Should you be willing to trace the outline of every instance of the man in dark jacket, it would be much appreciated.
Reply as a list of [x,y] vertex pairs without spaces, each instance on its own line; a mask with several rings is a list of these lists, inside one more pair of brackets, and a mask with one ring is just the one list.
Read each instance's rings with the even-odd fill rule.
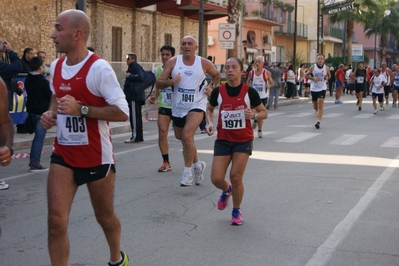
[[49,170],[40,164],[41,154],[47,130],[41,125],[40,120],[42,114],[48,110],[52,93],[47,79],[41,74],[43,70],[43,60],[39,57],[35,57],[30,60],[29,65],[32,71],[28,73],[27,77],[25,80],[25,86],[27,93],[27,101],[26,105],[29,116],[28,118],[32,119],[35,130],[35,135],[32,142],[30,153],[30,161],[29,166],[31,172],[40,172]]
[[145,97],[144,92],[138,94],[134,91],[135,87],[135,82],[141,82],[144,77],[144,72],[141,66],[137,62],[137,58],[136,54],[131,53],[126,56],[126,62],[128,66],[128,70],[126,72],[126,78],[124,86],[124,91],[128,102],[129,110],[129,117],[132,133],[132,137],[124,142],[127,143],[137,143],[143,141],[143,134],[142,111],[142,106],[145,102]]
[[32,48],[28,47],[24,49],[23,56],[21,58],[22,63],[23,67],[22,73],[29,73],[31,70],[29,63],[32,58],[34,57],[34,53]]
[[22,64],[20,59],[17,54],[13,51],[9,42],[0,40],[0,58],[6,55],[9,59],[10,63],[6,62],[0,61],[0,76],[4,81],[6,85],[8,93],[8,109],[10,112],[13,108],[13,93],[14,93],[12,85],[12,78],[22,71]]

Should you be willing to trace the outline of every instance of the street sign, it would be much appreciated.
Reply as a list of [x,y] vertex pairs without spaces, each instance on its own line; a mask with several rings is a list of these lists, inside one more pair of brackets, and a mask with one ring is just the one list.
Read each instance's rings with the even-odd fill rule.
[[358,62],[360,61],[364,61],[364,58],[363,53],[364,55],[363,48],[363,44],[352,44],[352,61]]
[[353,3],[355,2],[352,0],[347,1],[343,0],[330,0],[326,3],[325,1],[325,5],[323,8],[323,12],[326,13],[331,14],[335,14],[344,11],[349,10],[354,8]]
[[220,42],[220,48],[223,49],[234,49],[234,42]]
[[221,23],[219,24],[219,28],[218,37],[219,41],[224,42],[234,42],[236,38],[236,33],[235,35],[236,29],[236,25],[232,23]]

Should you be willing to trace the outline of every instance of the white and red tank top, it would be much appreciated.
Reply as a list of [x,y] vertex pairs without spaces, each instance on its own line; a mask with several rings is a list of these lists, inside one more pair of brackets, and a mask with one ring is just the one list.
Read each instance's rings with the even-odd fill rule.
[[250,119],[245,119],[245,114],[244,110],[248,107],[250,108],[251,106],[248,92],[249,88],[248,84],[242,83],[242,86],[238,95],[234,97],[229,96],[225,84],[219,85],[219,95],[218,100],[219,112],[217,128],[217,140],[225,140],[233,142],[243,142],[253,140],[253,131]]
[[[71,166],[79,168],[88,168],[105,164],[114,164],[114,159],[109,126],[107,121],[78,116],[64,115],[59,112],[57,115],[57,136],[54,142],[54,148],[53,153],[57,154],[63,157],[64,161]],[[53,80],[54,93],[57,99],[61,98],[67,95],[72,96],[83,105],[100,107],[109,105],[104,98],[97,96],[90,92],[86,84],[87,75],[93,63],[101,57],[93,53],[87,60],[79,71],[71,79],[64,79],[62,76],[62,68],[65,57],[61,57],[55,65]]]

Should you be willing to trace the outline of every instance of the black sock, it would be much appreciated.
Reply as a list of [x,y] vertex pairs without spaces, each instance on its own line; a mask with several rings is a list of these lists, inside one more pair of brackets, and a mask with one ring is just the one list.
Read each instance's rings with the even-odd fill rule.
[[169,163],[169,155],[168,154],[164,154],[163,156],[162,154],[163,161]]

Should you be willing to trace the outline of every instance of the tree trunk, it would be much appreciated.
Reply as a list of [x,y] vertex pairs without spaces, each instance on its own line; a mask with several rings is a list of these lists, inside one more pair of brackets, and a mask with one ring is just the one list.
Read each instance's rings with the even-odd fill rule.
[[381,38],[380,47],[381,52],[380,54],[381,60],[380,64],[382,62],[387,62],[386,56],[387,40],[387,35],[385,34],[381,34]]
[[353,65],[352,64],[352,39],[354,31],[354,21],[353,19],[349,19],[348,18],[346,27],[347,41],[347,64]]
[[237,57],[238,53],[237,46],[238,48],[238,42],[240,37],[239,36],[239,24],[240,10],[239,6],[240,2],[240,0],[228,0],[228,15],[227,22],[236,24],[236,38],[234,46],[234,49],[229,49],[228,52],[228,58],[233,57]]

